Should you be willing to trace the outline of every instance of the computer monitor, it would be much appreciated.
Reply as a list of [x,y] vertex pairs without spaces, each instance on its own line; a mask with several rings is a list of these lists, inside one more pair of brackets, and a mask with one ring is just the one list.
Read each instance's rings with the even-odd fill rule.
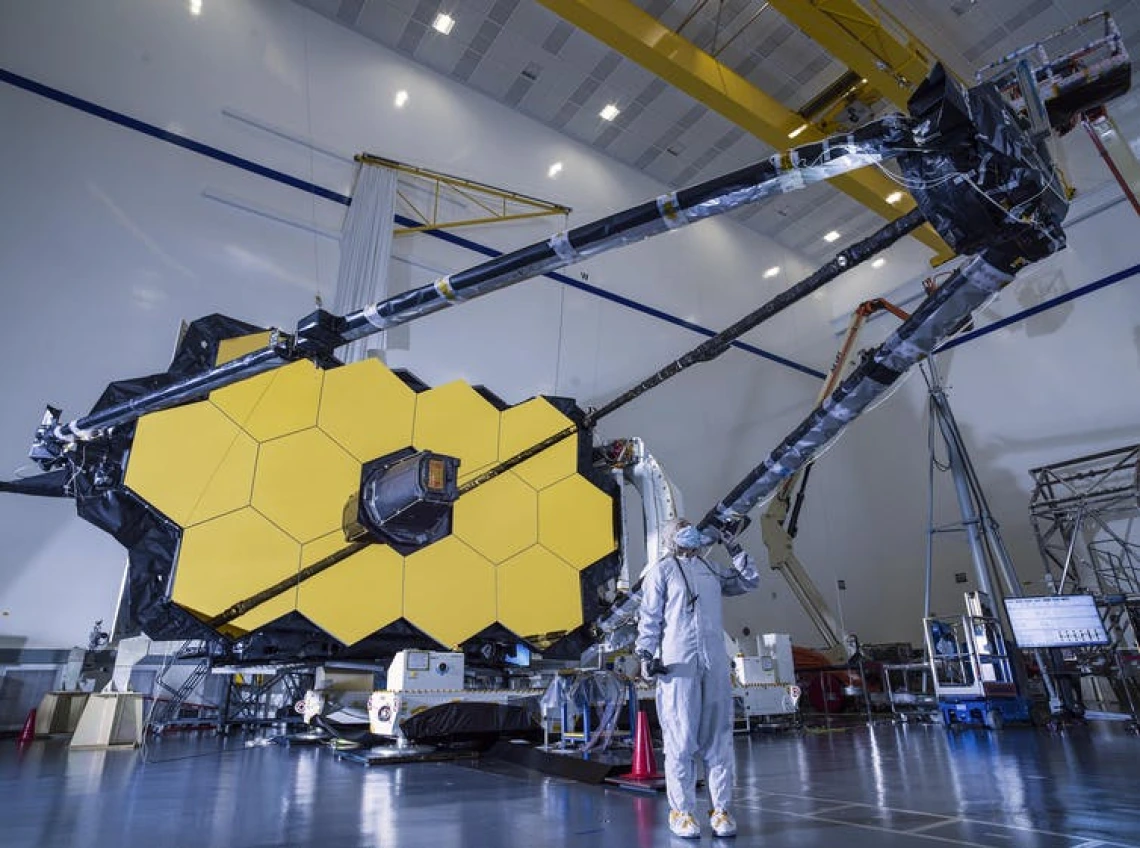
[[1014,637],[1020,648],[1056,648],[1107,645],[1110,641],[1094,599],[1091,595],[1071,595],[1013,598],[1005,600]]

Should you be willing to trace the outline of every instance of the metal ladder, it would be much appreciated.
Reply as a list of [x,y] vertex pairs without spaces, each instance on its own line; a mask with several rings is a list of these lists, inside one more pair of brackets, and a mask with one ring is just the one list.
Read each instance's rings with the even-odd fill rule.
[[[179,718],[184,704],[210,671],[210,659],[207,653],[202,657],[192,671],[176,689],[164,680],[180,660],[202,654],[206,648],[206,643],[199,638],[185,641],[175,654],[173,661],[166,665],[156,681],[155,700],[148,723],[149,730],[160,735],[164,729]],[[162,697],[162,693],[166,693],[168,697]]]

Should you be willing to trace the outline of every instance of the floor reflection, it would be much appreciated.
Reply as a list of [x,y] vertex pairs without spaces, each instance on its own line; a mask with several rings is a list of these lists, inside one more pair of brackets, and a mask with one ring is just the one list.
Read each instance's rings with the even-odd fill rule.
[[[69,752],[64,742],[35,742],[21,754],[13,742],[0,743],[0,844],[5,848],[172,846],[263,848],[270,846],[376,846],[601,848],[610,844],[643,848],[669,843],[666,798],[545,776],[504,762],[478,761],[366,767],[336,758],[332,751],[319,748],[246,747],[240,739],[223,745],[210,736],[163,740],[144,752]],[[1140,845],[1131,786],[1140,740],[1119,728],[1077,728],[1061,734],[1009,728],[999,734],[970,730],[950,732],[936,726],[886,724],[828,732],[742,736],[737,738],[738,781],[736,798],[742,845],[760,841],[772,845],[927,845],[933,841],[1014,846]]]

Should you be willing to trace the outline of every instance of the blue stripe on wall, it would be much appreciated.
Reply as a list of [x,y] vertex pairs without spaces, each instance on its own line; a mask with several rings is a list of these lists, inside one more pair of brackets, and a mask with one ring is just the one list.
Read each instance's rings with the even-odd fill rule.
[[[0,68],[0,81],[99,118],[226,164],[339,204],[350,205],[351,198],[316,184],[158,127]],[[543,276],[586,293],[707,337],[715,336],[716,331],[685,320],[658,309],[553,271]],[[822,372],[744,342],[736,341],[731,346],[819,379],[826,377]],[[430,229],[426,234],[490,258],[502,255],[500,251],[447,231]],[[403,216],[397,216],[397,222],[403,226],[415,226],[421,223]]]
[[0,68],[0,81],[116,124],[191,151],[332,201],[347,205],[351,202],[349,197],[268,167],[138,120]]
[[1027,319],[1040,313],[1140,274],[1140,264],[1137,264],[1076,289],[1045,301],[1039,304],[953,339],[939,347],[935,352],[943,352],[989,334],[1010,325]]

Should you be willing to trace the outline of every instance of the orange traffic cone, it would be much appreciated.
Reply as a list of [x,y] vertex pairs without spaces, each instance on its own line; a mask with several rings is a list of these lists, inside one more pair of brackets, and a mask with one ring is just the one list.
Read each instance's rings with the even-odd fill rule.
[[17,741],[18,746],[24,746],[34,741],[35,737],[36,715],[36,709],[32,708],[29,712]]
[[662,775],[658,774],[649,726],[647,713],[643,710],[638,712],[635,734],[633,759],[630,772],[621,777],[636,780],[650,780],[659,779]]

